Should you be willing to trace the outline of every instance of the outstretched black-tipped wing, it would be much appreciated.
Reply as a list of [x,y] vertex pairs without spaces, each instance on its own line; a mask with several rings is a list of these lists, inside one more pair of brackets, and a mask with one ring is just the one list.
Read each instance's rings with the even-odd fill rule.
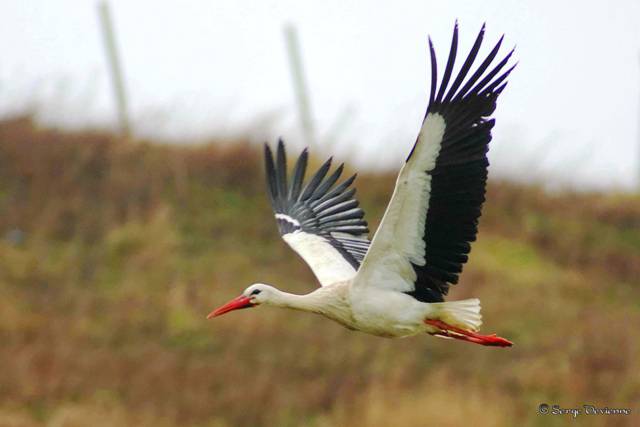
[[511,56],[512,51],[496,64],[492,64],[502,43],[502,37],[483,61],[471,72],[484,36],[484,24],[468,55],[455,75],[453,71],[457,54],[458,28],[455,24],[449,57],[445,67],[442,82],[438,85],[436,56],[430,38],[429,43],[431,62],[431,88],[428,107],[419,136],[398,178],[392,199],[356,279],[356,283],[365,283],[374,275],[385,280],[376,280],[376,286],[389,287],[405,292],[424,302],[438,302],[443,300],[451,284],[456,284],[471,248],[470,243],[476,239],[478,222],[485,197],[488,161],[487,155],[494,119],[489,118],[496,108],[496,100],[506,85],[506,79],[514,66],[503,71]]
[[292,174],[288,176],[285,148],[283,142],[279,141],[275,161],[269,145],[265,145],[265,166],[269,195],[280,233],[285,241],[305,260],[323,286],[352,278],[358,269],[369,247],[368,230],[363,211],[354,197],[356,188],[350,188],[355,179],[355,175],[336,185],[343,171],[343,164],[328,175],[331,165],[331,158],[324,163],[305,185],[304,181],[309,152],[305,149],[296,161]]

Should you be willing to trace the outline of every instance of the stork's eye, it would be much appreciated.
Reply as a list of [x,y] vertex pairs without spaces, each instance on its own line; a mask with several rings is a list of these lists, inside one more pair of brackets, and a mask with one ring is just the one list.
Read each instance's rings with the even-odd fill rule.
[[253,296],[258,294],[262,291],[259,289],[254,289],[250,294],[250,296]]

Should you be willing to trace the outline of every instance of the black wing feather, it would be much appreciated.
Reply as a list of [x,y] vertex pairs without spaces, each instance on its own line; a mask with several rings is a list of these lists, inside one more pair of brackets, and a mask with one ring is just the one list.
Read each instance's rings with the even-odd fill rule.
[[307,149],[304,149],[298,159],[294,168],[293,177],[289,194],[288,198],[296,200],[300,196],[302,181],[303,181],[306,170],[308,155]]
[[448,292],[450,284],[456,284],[471,249],[470,242],[475,242],[482,205],[485,199],[485,189],[489,164],[487,156],[494,120],[489,118],[495,109],[497,97],[506,85],[505,80],[515,66],[496,77],[509,61],[513,52],[509,52],[498,64],[490,68],[503,41],[502,37],[477,69],[466,82],[462,84],[476,57],[484,35],[485,25],[481,30],[471,50],[449,90],[445,89],[450,79],[457,50],[458,28],[455,24],[450,52],[442,83],[438,89],[436,81],[437,67],[433,45],[429,39],[432,81],[427,114],[438,113],[445,119],[445,130],[435,167],[431,172],[431,187],[424,231],[425,251],[425,264],[421,266],[413,264],[417,277],[414,290],[408,293],[423,302],[440,302]]
[[[323,237],[357,270],[367,251],[370,243],[367,236],[369,230],[362,210],[354,197],[356,190],[350,187],[356,176],[356,174],[335,186],[344,169],[344,165],[340,165],[332,174],[327,177],[332,161],[331,157],[323,164],[303,188],[303,184],[308,160],[308,153],[306,149],[301,153],[294,167],[289,188],[287,190],[287,177],[286,154],[284,144],[280,139],[277,149],[276,162],[269,146],[265,143],[265,167],[269,197],[276,216],[278,227],[281,235],[301,231]],[[290,218],[285,218],[280,215],[285,215]]]

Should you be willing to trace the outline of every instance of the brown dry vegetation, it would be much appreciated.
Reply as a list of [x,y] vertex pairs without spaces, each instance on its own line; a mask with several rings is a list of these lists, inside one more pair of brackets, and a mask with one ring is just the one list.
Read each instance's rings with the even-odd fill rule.
[[[279,240],[263,188],[260,152],[243,141],[226,145],[174,146],[124,142],[109,134],[39,129],[28,117],[0,122],[0,426],[367,426],[559,426],[571,422],[570,416],[540,416],[535,410],[542,401],[570,408],[584,403],[633,409],[635,416],[580,416],[580,425],[640,426],[640,197],[621,194],[549,194],[537,188],[492,182],[478,240],[460,284],[453,289],[451,298],[481,297],[487,332],[498,332],[517,343],[512,349],[496,349],[424,337],[392,341],[351,332],[321,317],[273,309],[246,310],[207,323],[205,314],[258,279],[301,294],[314,288],[314,279],[303,263]],[[374,228],[393,187],[393,176],[370,175],[359,178],[360,198]]]

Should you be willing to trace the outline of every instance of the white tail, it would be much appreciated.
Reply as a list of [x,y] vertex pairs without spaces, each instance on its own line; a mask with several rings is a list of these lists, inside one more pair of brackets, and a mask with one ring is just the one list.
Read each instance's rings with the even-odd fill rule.
[[480,300],[476,298],[439,303],[432,304],[437,307],[436,315],[438,319],[453,326],[472,331],[478,331],[482,323]]

